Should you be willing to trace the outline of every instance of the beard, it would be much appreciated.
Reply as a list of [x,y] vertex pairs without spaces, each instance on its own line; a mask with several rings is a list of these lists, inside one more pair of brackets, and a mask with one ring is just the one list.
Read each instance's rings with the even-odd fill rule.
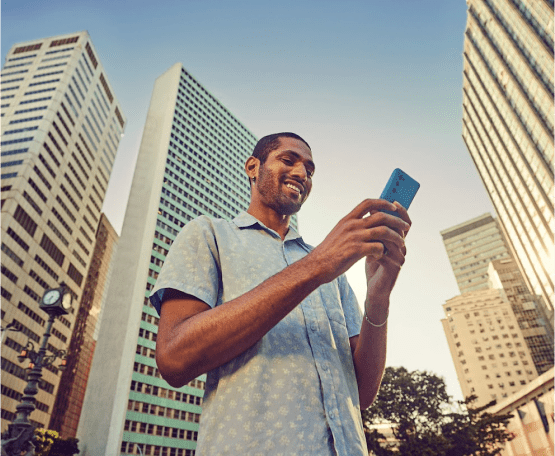
[[258,191],[263,198],[266,205],[281,215],[292,215],[298,212],[306,199],[307,194],[306,191],[296,199],[291,198],[282,191],[281,187],[283,184],[273,172],[262,165],[259,169],[259,173],[257,185]]

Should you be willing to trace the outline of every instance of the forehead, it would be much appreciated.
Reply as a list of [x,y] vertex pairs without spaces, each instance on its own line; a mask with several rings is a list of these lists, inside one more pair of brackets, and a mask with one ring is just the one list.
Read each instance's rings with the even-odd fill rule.
[[309,162],[313,164],[313,160],[312,153],[309,147],[302,141],[294,138],[286,137],[279,137],[280,143],[277,149],[270,152],[270,156],[271,155],[277,156],[281,154],[290,153],[297,156],[305,161]]

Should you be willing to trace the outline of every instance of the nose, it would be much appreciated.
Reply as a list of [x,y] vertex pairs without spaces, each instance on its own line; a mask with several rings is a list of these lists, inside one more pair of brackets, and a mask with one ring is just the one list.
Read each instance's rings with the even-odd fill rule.
[[308,174],[307,170],[304,164],[300,162],[297,162],[292,171],[292,175],[297,177],[304,182],[305,181],[307,180]]

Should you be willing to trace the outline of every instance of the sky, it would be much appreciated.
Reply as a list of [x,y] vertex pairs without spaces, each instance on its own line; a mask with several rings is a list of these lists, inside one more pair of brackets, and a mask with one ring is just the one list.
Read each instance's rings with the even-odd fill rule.
[[[407,257],[390,300],[387,365],[432,372],[445,379],[448,393],[456,400],[463,399],[440,320],[443,316],[442,304],[459,293],[439,232],[494,210],[462,138],[462,55],[467,3],[463,0],[350,0],[334,1],[190,0],[168,1],[121,0],[67,1],[8,0],[1,3],[1,42],[2,62],[14,43],[85,30],[89,32],[105,73],[127,119],[103,208],[114,227],[120,233],[140,142],[155,79],[178,61],[257,137],[281,131],[292,131],[302,136],[311,146],[316,167],[312,192],[299,214],[300,233],[310,245],[319,245],[339,220],[365,198],[378,198],[394,168],[400,168],[422,184],[409,211],[413,224],[407,239]],[[361,305],[364,301],[366,289],[363,260],[346,273]]]

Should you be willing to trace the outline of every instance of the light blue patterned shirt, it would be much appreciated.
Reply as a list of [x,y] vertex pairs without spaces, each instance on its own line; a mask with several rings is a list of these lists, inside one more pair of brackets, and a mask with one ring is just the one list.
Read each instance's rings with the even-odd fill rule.
[[[200,456],[251,455],[368,456],[361,419],[357,384],[349,342],[349,338],[359,334],[362,317],[356,298],[344,275],[320,287],[309,295],[255,345],[234,359],[208,373],[196,454]],[[213,307],[237,298],[308,254],[311,249],[291,227],[284,239],[244,211],[232,221],[200,217],[188,223],[174,241],[150,298],[159,313],[164,289],[172,288],[194,296]]]

